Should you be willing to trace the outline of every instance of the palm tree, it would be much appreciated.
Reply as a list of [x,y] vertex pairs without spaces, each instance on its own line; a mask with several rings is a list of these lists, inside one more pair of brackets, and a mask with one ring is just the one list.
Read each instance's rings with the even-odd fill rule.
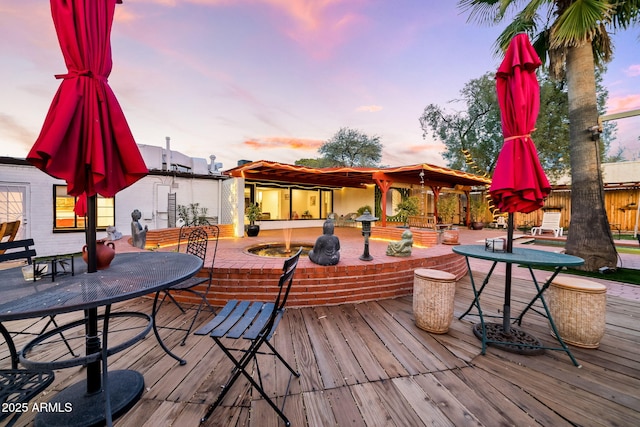
[[497,24],[506,20],[511,21],[499,37],[496,43],[500,50],[506,49],[510,40],[519,32],[528,33],[536,50],[554,78],[566,78],[569,100],[571,187],[571,223],[566,245],[566,252],[583,258],[585,262],[582,268],[589,271],[595,271],[602,267],[615,267],[617,263],[617,254],[605,210],[603,184],[600,165],[599,133],[595,75],[595,66],[602,65],[611,59],[612,47],[608,31],[619,28],[624,29],[640,21],[640,0],[460,0],[459,6],[470,13],[469,19],[482,23]]

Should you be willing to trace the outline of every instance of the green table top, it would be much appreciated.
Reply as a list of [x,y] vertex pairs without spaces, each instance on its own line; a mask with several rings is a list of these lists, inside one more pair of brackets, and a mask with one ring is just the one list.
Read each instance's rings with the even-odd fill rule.
[[527,265],[556,266],[579,266],[585,263],[583,259],[575,256],[552,252],[518,247],[513,249],[512,253],[502,252],[494,252],[486,250],[484,245],[461,245],[452,248],[455,253],[468,257],[507,263],[515,263]]

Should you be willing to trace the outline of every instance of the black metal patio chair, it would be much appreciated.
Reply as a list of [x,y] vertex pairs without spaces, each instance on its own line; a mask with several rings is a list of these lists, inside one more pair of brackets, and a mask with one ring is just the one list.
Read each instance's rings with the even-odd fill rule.
[[[32,238],[20,240],[13,240],[5,242],[0,242],[0,262],[17,261],[24,261],[29,265],[33,266],[33,280],[37,280],[37,269],[34,260],[36,256],[36,251],[33,247],[35,244]],[[54,315],[42,317],[41,320],[48,320],[40,332],[41,333],[35,333],[23,331],[11,331],[8,337],[11,342],[7,344],[12,352],[11,356],[17,365],[18,359],[17,353],[15,352],[11,335],[25,334],[32,335],[42,335],[52,324],[55,328],[59,328]],[[61,331],[60,335],[62,342],[66,345],[68,352],[74,357],[78,357]]]
[[[184,331],[184,336],[180,342],[183,347],[197,319],[201,312],[205,307],[215,315],[215,310],[210,304],[207,299],[212,284],[213,270],[218,243],[219,235],[219,227],[215,225],[208,225],[208,226],[194,228],[189,234],[186,250],[186,253],[197,256],[205,262],[209,244],[213,246],[213,255],[211,263],[209,267],[207,276],[201,276],[197,275],[183,281],[165,290],[157,292],[154,299],[153,308],[153,330],[162,348],[182,365],[186,364],[185,360],[176,355],[167,348],[159,334],[157,322],[157,314],[167,298],[172,302],[180,309],[183,314],[188,313],[175,298],[171,293],[178,292],[187,292],[197,296],[200,300],[194,315],[187,328],[164,326],[160,328]],[[197,287],[206,283],[204,291]],[[207,233],[204,228],[210,231]]]
[[[43,369],[19,369],[17,362],[13,357],[10,358],[11,364],[11,369],[0,369],[0,406],[2,409],[0,412],[0,424],[7,418],[13,415],[6,426],[13,426],[24,411],[24,407],[31,400],[52,383],[54,379],[54,371]],[[15,354],[15,348],[10,334],[4,326],[0,323],[0,332],[9,348],[11,355]]]
[[[200,422],[205,422],[220,404],[227,393],[240,375],[244,375],[252,385],[277,413],[287,426],[291,425],[283,411],[292,376],[299,377],[299,373],[290,366],[272,345],[270,341],[285,311],[285,305],[293,282],[293,278],[302,249],[301,247],[296,254],[285,260],[282,273],[278,285],[279,289],[274,302],[229,301],[216,317],[206,325],[196,331],[195,335],[205,335],[209,334],[234,365],[231,376],[217,398]],[[278,407],[273,400],[264,390],[256,354],[270,354],[276,356],[290,372],[289,382],[283,398],[282,408]],[[237,340],[241,338],[249,341],[249,348],[234,348],[229,346],[229,340]],[[247,367],[253,360],[259,381],[254,380]],[[263,344],[268,347],[269,352],[261,351]],[[241,357],[236,357],[232,352],[239,352]]]

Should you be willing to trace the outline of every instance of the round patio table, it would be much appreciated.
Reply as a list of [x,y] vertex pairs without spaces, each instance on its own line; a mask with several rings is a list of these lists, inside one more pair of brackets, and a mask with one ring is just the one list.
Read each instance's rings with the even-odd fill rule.
[[[563,267],[578,266],[584,263],[583,259],[575,256],[552,252],[525,248],[513,248],[511,252],[500,252],[489,250],[483,245],[463,245],[452,248],[453,252],[465,256],[471,283],[474,294],[474,298],[469,307],[458,319],[464,318],[475,307],[481,322],[474,327],[474,333],[482,340],[482,354],[485,354],[487,344],[491,344],[508,351],[521,352],[525,354],[538,354],[546,349],[564,351],[569,357],[575,366],[580,366],[558,332],[543,295],[545,291]],[[514,328],[507,329],[511,320],[510,313],[510,289],[505,289],[505,297],[502,324],[484,322],[484,317],[498,317],[484,314],[481,307],[480,297],[498,263],[515,264],[523,265],[527,267],[537,291],[535,296],[515,320],[520,325],[523,317],[536,301],[540,300],[544,308],[547,319],[559,342],[562,347],[545,347],[534,337],[521,330]],[[483,259],[494,262],[478,290],[469,262],[469,258]],[[533,271],[532,266],[544,266],[555,268],[552,274],[541,286],[536,278]]]
[[[119,370],[108,373],[106,360],[108,355],[121,351],[143,338],[150,329],[153,321],[150,315],[138,312],[110,313],[111,305],[162,290],[196,274],[202,267],[203,261],[199,258],[188,254],[171,252],[136,252],[117,254],[109,268],[92,273],[86,273],[86,264],[73,276],[57,276],[55,280],[25,281],[19,268],[0,271],[0,322],[48,316],[84,310],[84,320],[65,325],[50,331],[28,343],[20,353],[20,362],[27,367],[46,367],[51,370],[87,364],[87,378],[66,388],[55,395],[49,402],[49,407],[61,409],[53,412],[39,412],[35,419],[35,426],[80,426],[103,425],[111,416],[116,417],[130,409],[140,397],[144,389],[144,379],[139,372],[131,370]],[[85,355],[77,358],[47,362],[35,361],[28,358],[31,351],[46,338],[82,324],[96,324],[100,318],[104,321],[102,346],[98,336],[87,336],[85,342]],[[148,320],[148,326],[132,338],[111,349],[107,344],[109,319],[115,316],[139,317]],[[98,307],[105,307],[104,314],[98,315]]]

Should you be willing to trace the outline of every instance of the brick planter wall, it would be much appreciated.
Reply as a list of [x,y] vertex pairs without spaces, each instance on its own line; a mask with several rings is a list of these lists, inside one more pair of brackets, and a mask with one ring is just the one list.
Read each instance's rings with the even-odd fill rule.
[[[148,230],[146,236],[145,249],[155,249],[164,247],[177,245],[179,240],[180,228],[171,228],[152,230]],[[220,237],[234,237],[234,229],[232,224],[221,224],[218,225],[220,232]]]
[[[415,228],[408,229],[412,232],[414,244],[415,246],[427,248],[436,246],[438,242],[438,232],[430,230]],[[402,233],[407,230],[406,228],[390,227],[373,227],[372,232],[371,239],[388,240],[401,240]]]
[[[287,306],[297,307],[340,304],[367,301],[411,295],[413,291],[414,270],[418,268],[431,268],[449,272],[460,278],[468,272],[464,258],[454,253],[448,253],[437,256],[424,258],[394,258],[390,261],[355,265],[319,266],[312,263],[307,259],[301,259],[294,280]],[[271,301],[276,296],[278,279],[281,273],[281,265],[273,268],[214,268],[214,277],[209,298],[210,303],[215,306],[222,306],[230,299]],[[187,294],[178,298],[183,301],[197,303],[198,301]],[[199,275],[206,275],[203,270]]]

